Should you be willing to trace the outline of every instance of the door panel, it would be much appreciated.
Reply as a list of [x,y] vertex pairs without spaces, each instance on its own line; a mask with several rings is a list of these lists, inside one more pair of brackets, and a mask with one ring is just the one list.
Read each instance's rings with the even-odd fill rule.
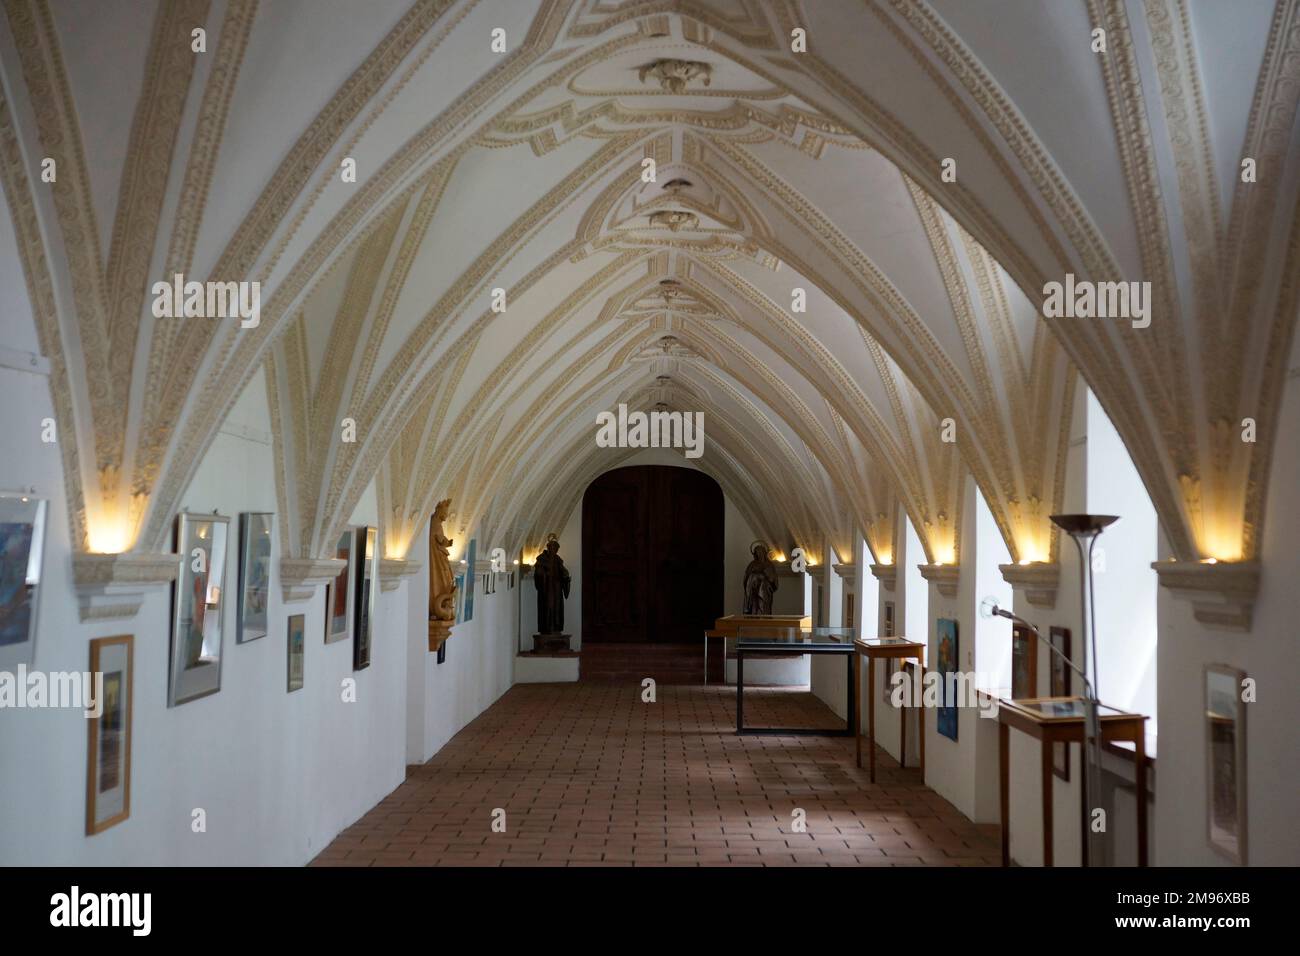
[[667,466],[637,466],[609,471],[590,484],[583,498],[583,641],[694,643],[723,611],[723,499],[719,485],[701,471]]

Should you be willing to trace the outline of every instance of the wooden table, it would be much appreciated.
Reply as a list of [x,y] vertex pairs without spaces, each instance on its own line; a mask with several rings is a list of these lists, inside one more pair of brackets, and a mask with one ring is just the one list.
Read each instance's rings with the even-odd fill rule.
[[[1016,700],[1001,700],[999,707],[999,757],[1002,866],[1010,866],[1009,831],[1009,731],[1014,728],[1040,740],[1044,866],[1053,866],[1053,744],[1077,742],[1085,745],[1085,720],[1081,696]],[[1134,761],[1136,778],[1138,866],[1148,867],[1146,763],[1145,754],[1145,716],[1124,712],[1099,704],[1099,715],[1102,741],[1128,741],[1134,744]],[[1084,857],[1086,861],[1087,835],[1085,830],[1082,835]]]
[[[875,660],[881,659],[915,660],[920,670],[921,686],[924,687],[925,667],[924,662],[925,644],[895,637],[880,637],[876,638],[860,638],[855,640],[854,670],[853,679],[856,684],[861,682],[861,660],[864,656],[868,661],[867,692],[869,755],[869,780],[875,783],[874,682]],[[854,715],[856,751],[856,766],[862,767],[861,694],[855,698],[857,705]],[[925,707],[920,705],[920,767],[924,778],[925,758]],[[900,767],[905,765],[906,713],[900,715]]]

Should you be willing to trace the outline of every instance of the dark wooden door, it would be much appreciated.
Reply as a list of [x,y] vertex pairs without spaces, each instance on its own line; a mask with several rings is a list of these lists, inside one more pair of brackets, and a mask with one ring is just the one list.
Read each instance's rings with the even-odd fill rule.
[[696,643],[722,612],[724,525],[722,489],[703,472],[668,466],[637,466],[612,470],[593,481],[584,494],[582,556],[583,642],[631,642]]

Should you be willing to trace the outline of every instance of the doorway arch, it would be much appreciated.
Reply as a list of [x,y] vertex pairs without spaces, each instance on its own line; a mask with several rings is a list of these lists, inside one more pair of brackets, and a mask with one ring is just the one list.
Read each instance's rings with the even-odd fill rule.
[[723,612],[724,554],[724,500],[721,488],[709,475],[694,469],[669,466],[643,465],[612,469],[593,480],[584,493],[582,504],[582,643],[695,643]]

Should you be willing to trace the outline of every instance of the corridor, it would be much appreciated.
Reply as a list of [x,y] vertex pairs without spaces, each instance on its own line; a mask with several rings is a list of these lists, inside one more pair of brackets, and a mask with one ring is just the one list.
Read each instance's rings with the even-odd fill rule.
[[[734,687],[659,685],[655,703],[643,702],[639,683],[516,685],[422,766],[409,768],[406,782],[337,837],[311,865],[510,866],[584,866],[997,865],[997,827],[974,825],[922,783],[917,769],[903,768],[880,751],[876,785],[855,765],[851,738],[735,736]],[[778,689],[746,689],[746,725],[835,726],[838,718],[811,693]],[[496,810],[504,810],[504,833],[492,830]],[[793,825],[799,808],[806,814],[806,832]]]

